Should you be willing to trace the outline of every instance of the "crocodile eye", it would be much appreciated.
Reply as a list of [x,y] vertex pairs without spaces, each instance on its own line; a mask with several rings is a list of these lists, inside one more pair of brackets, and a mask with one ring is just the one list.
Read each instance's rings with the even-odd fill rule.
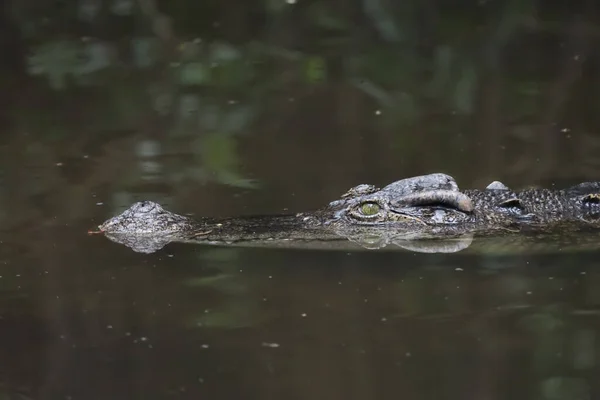
[[361,205],[360,208],[361,213],[365,216],[372,216],[377,215],[380,211],[380,207],[377,203],[371,202],[366,202]]
[[382,222],[386,217],[386,210],[382,205],[375,201],[364,201],[357,204],[348,209],[348,215],[356,221],[361,221],[364,223],[369,224]]

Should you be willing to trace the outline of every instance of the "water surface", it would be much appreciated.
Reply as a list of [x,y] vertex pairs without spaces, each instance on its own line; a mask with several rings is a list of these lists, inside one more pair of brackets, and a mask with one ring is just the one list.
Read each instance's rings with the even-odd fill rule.
[[414,398],[543,398],[545,393],[562,393],[560,398],[592,398],[597,391],[597,336],[600,329],[598,251],[564,252],[557,248],[536,254],[486,253],[423,254],[406,251],[341,251],[235,248],[171,244],[155,254],[139,254],[102,238],[86,236],[87,223],[54,227],[3,235],[0,276],[2,284],[1,375],[6,393],[19,393],[26,398],[196,398],[203,395],[215,398],[396,398],[400,394]]
[[515,189],[530,186],[562,187],[600,178],[598,24],[594,2],[555,3],[518,1],[264,1],[66,1],[8,0],[0,22],[0,398],[31,399],[371,399],[584,400],[599,399],[600,270],[597,234],[475,241],[460,252],[435,254],[388,246],[382,251],[348,248],[335,250],[216,247],[172,244],[153,254],[142,254],[85,232],[140,200],[153,200],[176,212],[213,217],[301,212],[321,207],[361,182],[380,186],[410,176],[441,172],[453,175],[461,188],[483,188],[496,179]]

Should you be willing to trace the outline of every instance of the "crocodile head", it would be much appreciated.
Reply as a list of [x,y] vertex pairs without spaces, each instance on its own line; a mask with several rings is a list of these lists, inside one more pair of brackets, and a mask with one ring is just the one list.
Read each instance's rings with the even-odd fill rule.
[[380,189],[370,185],[360,185],[352,188],[338,200],[332,202],[316,216],[324,226],[332,226],[337,233],[349,236],[363,234],[367,232],[375,232],[380,228],[385,228],[386,232],[405,237],[414,235],[422,237],[424,233],[438,234],[444,229],[452,231],[452,226],[463,226],[473,220],[474,207],[470,198],[459,190],[453,178],[444,174],[431,174],[397,181]]

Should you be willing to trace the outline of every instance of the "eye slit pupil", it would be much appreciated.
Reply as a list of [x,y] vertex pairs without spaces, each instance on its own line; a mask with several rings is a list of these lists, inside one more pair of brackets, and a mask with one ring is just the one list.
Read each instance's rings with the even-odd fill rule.
[[360,208],[361,211],[363,215],[368,216],[372,216],[378,214],[380,210],[380,208],[378,204],[373,202],[366,202],[368,203],[363,203]]

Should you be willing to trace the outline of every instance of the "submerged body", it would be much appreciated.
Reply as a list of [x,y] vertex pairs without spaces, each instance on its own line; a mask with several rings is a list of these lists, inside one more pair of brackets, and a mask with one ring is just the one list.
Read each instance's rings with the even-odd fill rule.
[[[110,239],[142,252],[156,251],[171,241],[216,244],[249,243],[256,245],[272,245],[290,241],[301,243],[318,241],[331,243],[349,240],[367,248],[380,248],[392,243],[403,243],[404,247],[418,239],[443,239],[460,247],[469,246],[472,235],[488,235],[500,232],[547,231],[555,228],[568,229],[596,226],[600,220],[600,182],[591,182],[560,190],[536,189],[513,191],[496,181],[483,190],[460,190],[452,176],[437,173],[400,180],[380,189],[370,185],[358,185],[322,209],[293,215],[256,216],[222,219],[202,218],[194,219],[169,212],[156,203],[147,201],[136,203],[120,215],[110,219],[98,227]],[[439,240],[433,248],[442,246]]]

